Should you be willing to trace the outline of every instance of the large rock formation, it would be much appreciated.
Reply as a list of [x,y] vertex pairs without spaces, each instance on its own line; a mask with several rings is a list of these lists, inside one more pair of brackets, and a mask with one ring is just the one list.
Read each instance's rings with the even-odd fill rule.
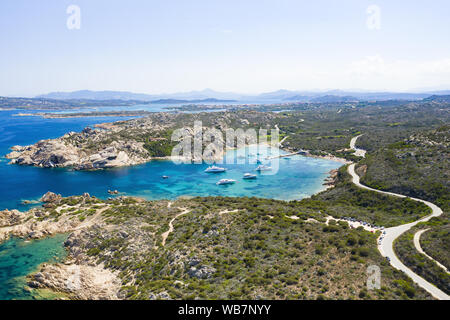
[[40,201],[46,203],[50,203],[57,202],[62,199],[61,195],[58,195],[54,193],[49,191],[45,195],[41,197]]
[[[176,155],[171,159],[182,161],[198,161],[203,160],[212,162],[223,157],[223,145],[230,149],[235,147],[234,138],[231,146],[225,143],[225,132],[237,122],[245,126],[263,126],[273,119],[274,115],[254,112],[247,114],[244,120],[240,114],[232,114],[224,112],[211,117],[207,115],[192,115],[159,113],[143,118],[111,123],[97,124],[95,130],[89,127],[78,133],[70,132],[59,138],[40,141],[33,145],[12,147],[10,153],[6,156],[12,164],[29,165],[49,168],[60,167],[70,167],[76,170],[92,170],[141,164],[154,159],[170,158],[173,145],[182,141],[172,141],[172,135],[175,129],[185,128],[183,137],[192,139],[197,138],[202,139],[202,150],[200,154],[193,153],[187,158],[182,154]],[[202,130],[194,131],[192,127],[195,121],[201,120],[206,117]],[[215,129],[215,131],[208,131],[208,129]],[[211,145],[213,140],[215,145]],[[178,140],[182,140],[180,136]]]
[[23,218],[23,214],[22,214],[17,210],[11,210],[13,211],[7,210],[3,210],[5,211],[0,211],[0,227],[10,226],[20,223]]
[[80,133],[71,132],[58,139],[43,140],[33,145],[24,147],[20,146],[15,146],[11,148],[12,152],[5,157],[11,159],[10,164],[30,165],[48,168],[61,167],[71,167],[77,170],[99,169],[126,166],[144,163],[149,160],[148,152],[143,148],[144,143],[135,141],[117,141],[107,142],[108,134],[105,130],[86,128]]
[[63,292],[69,294],[72,299],[89,300],[115,300],[119,299],[117,295],[121,286],[120,279],[111,271],[100,266],[95,266],[71,264],[44,264],[39,272],[29,277],[28,286],[35,288],[46,288],[59,292]]

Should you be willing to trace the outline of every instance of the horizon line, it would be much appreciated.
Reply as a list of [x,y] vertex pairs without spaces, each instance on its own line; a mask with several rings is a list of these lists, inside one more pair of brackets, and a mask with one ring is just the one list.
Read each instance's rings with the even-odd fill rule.
[[66,94],[81,92],[94,92],[92,93],[111,92],[126,93],[148,95],[170,95],[177,94],[200,93],[207,91],[220,94],[233,94],[245,96],[255,96],[269,93],[273,93],[285,91],[292,93],[326,93],[336,91],[356,93],[382,93],[405,94],[429,94],[435,92],[450,91],[450,87],[446,89],[409,89],[405,90],[373,89],[360,89],[356,88],[350,89],[330,89],[332,88],[324,89],[283,89],[283,88],[266,91],[251,92],[219,91],[214,89],[208,88],[197,90],[195,89],[187,91],[178,91],[154,93],[140,92],[125,90],[101,89],[103,90],[82,89],[63,91],[50,91],[45,93],[33,94],[2,94],[1,97],[16,98],[38,98],[45,95],[61,93]]

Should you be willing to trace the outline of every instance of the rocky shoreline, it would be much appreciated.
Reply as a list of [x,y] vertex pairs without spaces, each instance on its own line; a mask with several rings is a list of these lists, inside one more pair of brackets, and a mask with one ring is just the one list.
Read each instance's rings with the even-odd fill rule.
[[[128,292],[124,285],[133,285],[136,280],[131,273],[129,280],[124,280],[117,267],[106,262],[119,252],[136,260],[144,262],[146,258],[144,253],[163,250],[165,244],[158,238],[163,234],[149,230],[151,226],[139,219],[128,217],[126,225],[109,220],[114,211],[123,209],[126,213],[130,207],[144,206],[146,212],[156,210],[160,219],[157,225],[161,228],[180,215],[180,208],[173,208],[171,202],[163,201],[155,203],[132,197],[120,197],[113,200],[103,201],[87,194],[65,198],[48,191],[41,199],[44,203],[41,208],[33,208],[26,212],[4,210],[0,212],[0,243],[13,235],[24,239],[38,239],[62,233],[70,233],[63,245],[69,254],[63,263],[44,263],[33,273],[26,277],[29,288],[40,291],[49,291],[58,295],[59,299],[84,300],[126,300]],[[200,260],[175,251],[171,255],[170,265],[184,265],[190,278],[209,279],[217,270],[211,266],[202,264]],[[149,293],[147,299],[172,299],[166,291]],[[176,281],[176,285],[185,285],[180,281]],[[99,262],[98,257],[102,257],[103,262]],[[101,243],[107,243],[103,249]]]
[[[32,166],[47,168],[70,168],[74,170],[94,170],[138,165],[154,160],[187,160],[182,157],[172,157],[168,151],[172,149],[173,144],[167,132],[172,132],[174,124],[173,120],[176,115],[165,113],[159,113],[149,117],[125,121],[97,124],[94,129],[89,127],[80,132],[70,132],[59,138],[54,139],[42,140],[32,145],[26,146],[13,146],[10,153],[5,156],[12,164]],[[222,157],[222,154],[211,154],[207,160],[215,160]],[[194,133],[191,128],[185,128],[186,134],[193,137]]]
[[[8,210],[0,211],[0,242],[5,241],[12,236],[30,240],[39,239],[59,234],[71,233],[64,244],[69,254],[67,260],[62,263],[41,265],[38,272],[27,277],[28,285],[34,289],[47,289],[68,295],[72,299],[92,300],[103,299],[111,300],[119,299],[118,294],[120,290],[121,284],[117,274],[101,265],[97,265],[86,255],[82,253],[78,246],[81,240],[85,235],[84,230],[96,226],[104,225],[102,214],[109,206],[104,204],[97,204],[98,200],[88,194],[77,197],[64,198],[49,191],[40,199],[44,203],[41,208],[33,208],[26,212],[20,212],[16,210]],[[81,218],[74,216],[74,212],[90,212],[90,216]]]
[[[94,150],[88,150],[67,142],[67,139],[74,138],[80,138],[85,139],[92,136],[95,142],[96,136],[105,135],[102,131],[89,128],[85,128],[80,134],[72,132],[67,134],[60,138],[55,139],[43,140],[33,145],[27,146],[15,146],[11,147],[12,152],[4,156],[10,160],[9,164],[14,164],[32,166],[47,168],[70,168],[74,170],[94,170],[121,167],[139,165],[154,160],[172,160],[183,161],[187,159],[181,157],[164,156],[156,157],[151,157],[148,152],[144,147],[144,143],[133,141],[113,141],[108,146]],[[336,157],[331,155],[321,156],[313,155],[307,151],[297,152],[287,149],[288,152],[314,158],[330,160],[339,162],[346,164],[351,163],[345,159]],[[224,156],[222,153],[208,160],[220,159]],[[225,150],[231,150],[235,148],[228,148]]]
[[[172,134],[176,128],[184,128],[184,136],[190,137],[192,142],[201,132],[194,132],[193,128],[185,127],[186,121],[193,122],[203,119],[194,115],[163,113],[153,114],[143,118],[98,124],[93,128],[88,127],[80,132],[69,132],[59,138],[43,140],[28,146],[13,146],[10,153],[5,156],[13,164],[50,168],[70,168],[74,170],[95,170],[138,165],[154,160],[187,160],[179,157],[172,157],[171,152],[178,141],[172,141]],[[207,129],[219,130],[223,135],[229,128],[237,126],[262,126],[267,121],[273,121],[273,115],[251,113],[246,115],[248,119],[236,118],[224,112],[213,119],[210,119],[202,128],[204,134]],[[287,137],[287,135],[280,144],[283,149],[306,156],[327,159],[347,163],[345,159],[341,159],[328,154],[324,156],[316,156],[307,151],[292,150],[281,145]],[[217,154],[212,151],[207,156],[203,155],[203,160],[213,161],[222,158],[223,154]],[[236,145],[228,145],[223,137],[213,142],[226,147],[226,150],[231,149]],[[202,141],[202,150],[208,145],[205,137]],[[189,159],[196,161],[200,159]]]
[[11,160],[10,164],[26,165],[49,168],[68,167],[78,170],[87,170],[117,167],[135,165],[144,163],[150,160],[148,153],[143,147],[144,143],[140,143],[135,141],[113,141],[107,146],[89,149],[82,146],[77,145],[77,141],[87,141],[95,146],[96,141],[105,139],[106,132],[98,129],[85,128],[81,133],[70,132],[60,138],[55,139],[43,140],[33,145],[23,147],[21,146],[15,146],[11,148],[12,152],[5,156]]
[[73,300],[120,300],[119,294],[121,286],[121,282],[117,274],[101,265],[89,264],[82,262],[77,262],[73,260],[67,260],[63,263],[51,264],[46,263],[41,265],[38,272],[30,275],[27,278],[28,286],[34,289],[48,289],[54,292],[63,293]]
[[[64,203],[62,197],[51,192],[47,192],[41,199],[43,203],[42,207],[33,208],[25,212],[21,212],[17,210],[7,210],[0,211],[0,242],[6,240],[11,236],[27,239],[39,239],[47,236],[51,236],[60,233],[66,233],[71,232],[83,225],[88,223],[72,218],[66,211],[70,206]],[[85,195],[78,197],[81,203],[75,207],[78,210],[91,202],[96,201],[96,197],[91,197],[86,193]]]
[[326,178],[324,183],[322,184],[325,186],[325,190],[322,191],[324,191],[335,187],[338,179],[338,174],[339,170],[338,169],[334,169],[329,172],[329,176]]

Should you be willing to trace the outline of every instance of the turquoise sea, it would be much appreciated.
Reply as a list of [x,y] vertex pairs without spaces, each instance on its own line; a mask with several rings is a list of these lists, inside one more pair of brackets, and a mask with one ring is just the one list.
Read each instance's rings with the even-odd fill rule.
[[65,258],[66,254],[65,250],[62,244],[66,239],[67,235],[57,235],[53,237],[40,240],[26,241],[14,238],[0,244],[0,300],[23,299],[38,299],[43,298],[37,291],[26,289],[26,276],[32,272],[36,272],[39,265],[46,262],[56,262]]
[[[341,164],[334,161],[297,156],[279,160],[279,170],[273,175],[258,175],[257,180],[242,180],[243,173],[255,173],[257,153],[271,152],[275,150],[252,147],[246,149],[246,164],[236,164],[237,158],[236,151],[227,151],[225,164],[219,165],[229,169],[223,174],[210,174],[203,172],[209,164],[176,164],[171,161],[155,161],[145,164],[131,167],[89,172],[77,171],[66,169],[49,169],[12,165],[8,165],[8,160],[4,158],[11,146],[32,144],[40,140],[59,137],[69,131],[80,131],[84,128],[99,123],[127,119],[123,117],[70,118],[64,119],[43,119],[39,117],[18,117],[13,115],[22,112],[30,113],[24,110],[0,111],[0,210],[7,209],[27,210],[30,206],[21,205],[21,200],[37,200],[48,190],[65,196],[82,194],[86,192],[101,198],[108,198],[108,190],[118,190],[120,194],[144,197],[148,199],[175,199],[180,196],[249,196],[289,200],[305,198],[323,189],[322,185],[330,170],[338,168]],[[45,250],[33,250],[34,246],[50,247],[57,251],[62,249],[63,238],[56,237],[30,243],[15,239],[0,245],[0,299],[27,298],[26,293],[23,297],[23,282],[13,280],[34,270],[37,265],[50,259]],[[215,182],[224,178],[238,180],[234,185],[217,186]],[[274,166],[275,164],[260,157],[264,164]],[[12,272],[10,268],[17,268],[17,273]],[[159,111],[160,107],[154,105],[155,111]],[[162,179],[163,175],[169,176],[169,179]]]

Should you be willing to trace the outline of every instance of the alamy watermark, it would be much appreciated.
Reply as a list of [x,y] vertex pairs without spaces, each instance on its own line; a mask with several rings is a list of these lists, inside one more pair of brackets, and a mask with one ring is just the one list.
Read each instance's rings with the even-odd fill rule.
[[367,8],[366,12],[368,16],[367,19],[366,24],[368,29],[371,30],[380,30],[381,28],[381,8],[377,5],[371,5]]
[[[182,128],[174,131],[171,138],[173,142],[178,142],[172,150],[171,158],[176,164],[187,163],[201,164],[205,162],[209,164],[243,164],[247,163],[252,164],[257,164],[256,170],[260,171],[261,174],[272,175],[278,173],[280,156],[279,129],[273,129],[270,130],[262,129],[257,130],[252,128],[244,129],[240,128],[236,129],[229,128],[222,131],[215,128],[204,128],[201,121],[194,121],[194,128]],[[236,150],[232,156],[226,156],[226,152],[233,149]]]
[[370,290],[380,289],[381,287],[381,270],[379,266],[375,265],[370,265],[367,269],[367,276],[368,274],[367,283],[367,289]]
[[66,22],[66,25],[69,30],[77,30],[81,29],[81,10],[79,6],[77,5],[71,5],[67,7],[66,12],[69,15]]

